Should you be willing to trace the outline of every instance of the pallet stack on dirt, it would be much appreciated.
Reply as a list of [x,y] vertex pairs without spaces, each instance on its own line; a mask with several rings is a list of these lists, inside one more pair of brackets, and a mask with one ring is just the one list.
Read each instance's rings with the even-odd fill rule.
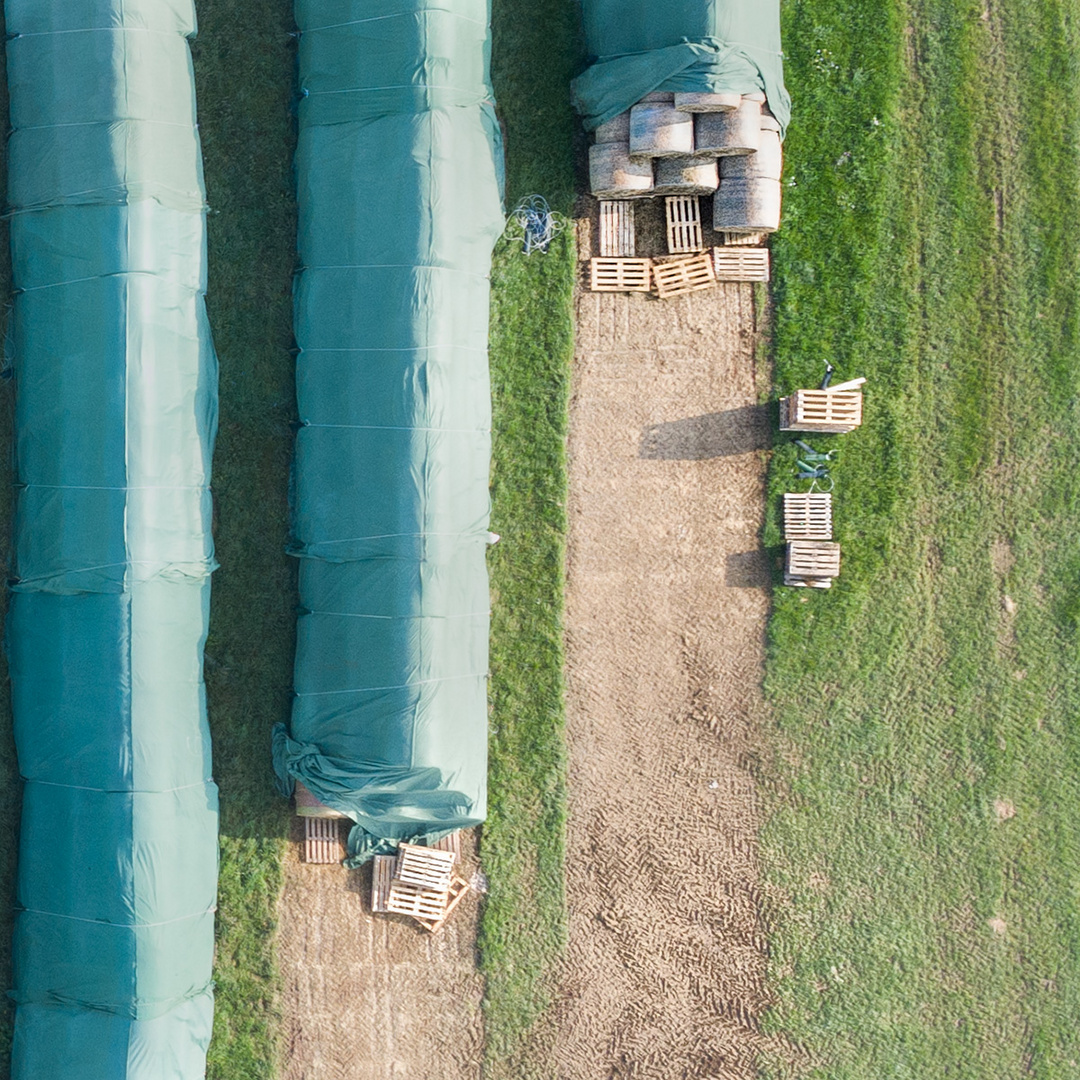
[[339,819],[326,817],[304,817],[305,832],[303,850],[303,859],[304,863],[328,865],[342,863],[346,854],[345,845],[342,839]]
[[685,295],[721,282],[767,282],[769,278],[769,252],[765,247],[748,245],[746,239],[761,243],[762,234],[727,234],[736,240],[708,251],[703,236],[699,197],[682,195],[668,197],[665,202],[668,257],[637,258],[632,204],[604,199],[599,203],[599,256],[590,261],[589,285],[592,291],[623,292],[653,292],[662,299]]
[[371,911],[377,914],[396,914],[409,916],[431,933],[438,932],[470,889],[468,882],[456,873],[457,853],[453,850],[435,846],[427,847],[402,843],[396,855],[376,856],[373,863],[372,878]]
[[715,195],[712,208],[714,229],[740,233],[776,231],[780,222],[782,153],[779,124],[769,109],[763,93],[680,94],[657,92],[648,94],[629,110],[596,128],[590,154],[590,186],[594,195],[603,200],[625,200],[655,196]]

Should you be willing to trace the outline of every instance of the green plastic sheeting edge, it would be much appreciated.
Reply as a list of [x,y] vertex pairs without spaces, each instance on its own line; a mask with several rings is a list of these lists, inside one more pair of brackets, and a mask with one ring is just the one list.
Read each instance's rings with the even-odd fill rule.
[[206,262],[205,209],[189,40],[196,27],[191,0],[6,0],[10,100],[9,189],[15,295],[12,326],[16,396],[16,505],[12,594],[6,632],[18,760],[24,784],[14,946],[13,1080],[196,1080],[203,1077],[213,1018],[212,966],[217,874],[217,789],[212,780],[202,667],[212,571],[210,464],[217,421],[217,370],[204,305]]
[[501,145],[489,78],[490,16],[488,0],[416,0],[381,4],[376,18],[365,0],[297,0],[302,97],[297,158],[300,270],[295,287],[299,429],[294,463],[293,552],[302,559],[292,727],[274,731],[274,763],[283,795],[299,780],[320,800],[353,820],[348,849],[352,866],[407,839],[431,839],[485,819],[489,605],[485,552],[489,534],[490,398],[487,353],[491,248],[503,229]]
[[587,44],[594,61],[572,84],[573,103],[588,131],[609,121],[652,92],[701,93],[765,93],[769,106],[785,133],[790,117],[791,101],[784,84],[778,0],[610,0],[582,0]]

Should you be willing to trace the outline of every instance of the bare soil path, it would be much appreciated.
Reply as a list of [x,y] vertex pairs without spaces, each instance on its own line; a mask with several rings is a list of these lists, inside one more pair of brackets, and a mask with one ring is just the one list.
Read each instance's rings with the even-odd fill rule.
[[[301,828],[297,820],[286,866],[278,957],[284,984],[283,1010],[285,1047],[284,1080],[479,1080],[482,1051],[481,982],[474,959],[478,905],[475,895],[466,898],[439,935],[431,935],[407,918],[370,915],[370,866],[351,872],[339,866],[311,866],[299,862]],[[462,858],[467,877],[476,860],[471,835],[463,846]]]
[[765,950],[756,864],[758,813],[750,767],[758,728],[769,573],[759,536],[763,511],[765,454],[772,435],[754,376],[758,333],[752,285],[729,284],[665,303],[642,295],[580,293],[570,433],[570,521],[567,611],[569,786],[568,890],[570,941],[559,1007],[556,1055],[559,1080],[751,1080],[764,998]]

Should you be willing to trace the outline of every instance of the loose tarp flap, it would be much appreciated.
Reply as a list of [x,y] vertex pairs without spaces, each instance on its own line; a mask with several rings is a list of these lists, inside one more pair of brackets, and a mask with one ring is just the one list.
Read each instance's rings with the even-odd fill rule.
[[790,117],[790,98],[784,85],[778,0],[672,0],[661,5],[648,0],[582,0],[587,43],[594,62],[572,85],[573,102],[589,131],[625,111],[650,92],[661,91],[683,93],[764,92],[771,110],[785,131]]
[[210,466],[217,419],[217,371],[204,305],[206,270],[205,210],[188,41],[196,26],[191,0],[70,0],[65,4],[6,0],[12,127],[8,162],[15,299],[12,326],[16,395],[16,501],[13,587],[6,630],[16,745],[24,786],[13,957],[16,1012],[12,1062],[13,1080],[201,1080],[212,1027],[212,965],[217,873],[217,790],[212,778],[202,665],[212,569]]
[[354,820],[349,849],[353,864],[404,839],[431,837],[482,821],[486,811],[486,696],[489,619],[485,555],[489,513],[490,403],[487,349],[491,249],[503,227],[501,149],[488,76],[490,40],[488,0],[390,0],[374,18],[362,0],[298,0],[302,101],[297,157],[300,269],[295,286],[299,431],[296,445],[292,552],[302,557],[292,730],[275,732],[275,766],[283,793],[299,778],[319,800]]

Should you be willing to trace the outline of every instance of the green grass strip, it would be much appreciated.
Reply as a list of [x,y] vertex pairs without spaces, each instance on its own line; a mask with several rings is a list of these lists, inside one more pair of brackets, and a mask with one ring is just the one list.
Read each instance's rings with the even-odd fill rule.
[[291,288],[296,256],[296,228],[292,159],[295,134],[291,109],[295,83],[291,6],[278,0],[199,0],[200,33],[194,48],[199,115],[210,207],[208,306],[220,362],[220,429],[214,461],[215,540],[221,568],[214,576],[210,632],[206,647],[206,672],[215,772],[221,791],[221,862],[217,924],[215,1027],[208,1068],[209,1080],[269,1080],[277,1074],[279,1057],[278,981],[273,946],[289,815],[288,804],[274,794],[269,737],[272,724],[288,719],[291,699],[296,597],[295,561],[285,555],[289,517],[287,496],[295,410]]
[[[491,348],[494,447],[492,528],[503,536],[490,558],[493,603],[489,815],[482,836],[482,859],[491,884],[480,931],[481,966],[487,980],[485,1015],[487,1045],[486,1076],[527,1080],[544,1052],[542,1019],[551,1001],[553,969],[563,950],[566,935],[564,887],[565,775],[562,620],[566,500],[565,442],[573,332],[572,290],[576,266],[573,233],[568,227],[545,254],[522,255],[520,241],[506,236],[497,248],[493,270]],[[495,0],[493,54],[495,91],[507,135],[508,208],[525,195],[542,194],[559,214],[570,215],[574,193],[574,122],[569,109],[568,87],[578,53],[576,11],[566,0],[527,4],[516,0]]]
[[[834,504],[844,575],[830,594],[778,589],[770,629],[767,689],[776,721],[771,805],[763,852],[773,918],[771,977],[777,1001],[769,1026],[806,1051],[812,1076],[833,1079],[1074,1077],[1080,1061],[1080,914],[1080,823],[1075,812],[1080,792],[1080,540],[1075,529],[1080,501],[1080,341],[1076,295],[1080,256],[1073,241],[1080,188],[1076,2],[1009,0],[990,6],[941,0],[868,6],[847,0],[805,0],[785,8],[788,79],[799,107],[789,141],[785,225],[775,244],[775,375],[780,391],[817,383],[823,357],[838,363],[838,377],[869,376],[864,428],[846,437],[810,439],[819,448],[840,447]],[[774,455],[766,542],[778,548],[777,496],[793,488],[793,448],[785,442]],[[777,1060],[768,1075],[792,1072]]]

